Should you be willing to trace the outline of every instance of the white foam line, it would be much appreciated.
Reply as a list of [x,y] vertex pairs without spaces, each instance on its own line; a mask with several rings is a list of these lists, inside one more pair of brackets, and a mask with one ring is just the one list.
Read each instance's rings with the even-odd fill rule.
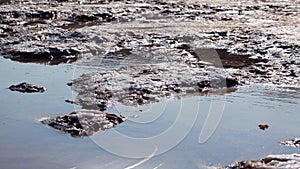
[[144,163],[151,159],[155,154],[157,151],[158,149],[155,145],[155,148],[153,152],[154,153],[152,153],[147,157],[139,162],[125,168],[126,169],[132,169],[139,166]]

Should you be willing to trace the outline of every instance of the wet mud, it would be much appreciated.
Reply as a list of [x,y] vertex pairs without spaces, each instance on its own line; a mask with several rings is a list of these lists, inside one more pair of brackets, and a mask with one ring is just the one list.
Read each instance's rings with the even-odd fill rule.
[[285,155],[287,154],[283,154],[279,155],[268,155],[268,156],[258,160],[246,161],[239,162],[230,166],[226,167],[226,169],[264,169],[283,168],[299,168],[300,166],[300,155],[298,154],[293,154]]
[[44,124],[59,131],[70,134],[73,137],[77,137],[90,136],[99,131],[103,131],[112,128],[121,123],[125,121],[126,118],[121,115],[109,114],[104,112],[98,111],[84,110],[80,110],[82,111],[71,112],[70,114],[61,116],[47,117],[40,119],[39,121]]
[[185,97],[197,94],[205,94],[226,88],[236,87],[239,83],[236,79],[224,77],[220,75],[216,76],[216,74],[210,74],[201,68],[187,71],[184,65],[172,63],[172,65],[168,65],[164,64],[158,64],[146,66],[123,67],[116,71],[110,71],[94,73],[84,74],[79,78],[73,81],[69,85],[78,93],[76,102],[77,102],[85,108],[90,108],[103,110],[115,103],[120,103],[126,105],[139,105],[157,102],[164,98]]
[[[297,29],[293,27],[287,32],[283,33],[281,29],[271,32],[266,30],[273,28],[283,27],[296,22],[297,13],[289,15],[293,11],[297,11],[298,7],[291,4],[284,4],[277,1],[263,2],[247,2],[238,5],[232,4],[220,5],[208,2],[202,3],[191,1],[176,3],[172,1],[147,1],[143,3],[136,1],[130,1],[127,5],[120,2],[108,2],[109,6],[119,6],[111,12],[116,20],[110,24],[96,25],[78,29],[81,33],[90,36],[94,46],[90,50],[102,63],[111,62],[115,70],[84,74],[72,82],[72,89],[78,92],[76,102],[80,103],[84,108],[90,108],[104,110],[112,104],[117,102],[128,105],[136,105],[152,103],[167,97],[180,97],[205,94],[214,89],[233,87],[257,83],[268,83],[278,85],[298,85],[299,64],[297,60],[299,56],[299,46],[296,33]],[[84,63],[87,65],[95,65],[93,59]],[[288,14],[290,18],[280,17],[284,13]],[[98,67],[105,67],[105,64],[99,64]],[[270,23],[270,18],[275,20]],[[278,17],[283,20],[278,21]]]
[[24,63],[39,63],[43,64],[54,65],[62,63],[70,63],[76,61],[77,59],[75,55],[80,52],[72,49],[70,49],[69,49],[49,48],[42,51],[41,50],[31,51],[11,51],[7,53],[9,54],[3,57],[8,58],[14,61],[16,61]]
[[289,140],[280,142],[281,145],[295,147],[300,147],[300,138],[296,138]]
[[[115,103],[134,106],[158,102],[165,98],[181,98],[195,95],[218,94],[235,91],[238,86],[253,84],[270,84],[292,86],[300,86],[300,41],[299,31],[300,5],[299,1],[259,0],[241,1],[234,3],[228,0],[222,1],[191,0],[183,1],[146,0],[110,1],[99,0],[93,1],[60,0],[54,1],[40,1],[12,0],[1,3],[0,8],[0,54],[10,60],[26,63],[39,63],[53,65],[68,63],[102,67],[108,66],[113,69],[82,74],[82,75],[68,84],[77,94],[76,98],[67,102],[80,105],[84,109],[94,109],[89,111],[78,111],[63,116],[47,117],[40,120],[43,124],[76,137],[89,136],[101,130],[106,130],[124,122],[125,118],[120,115],[109,114],[102,112]],[[227,168],[284,168],[288,166],[299,168],[299,154],[273,155],[257,160],[240,162]],[[13,85],[9,89],[24,92],[42,92],[44,88],[22,83],[18,85]],[[293,140],[281,143],[284,145],[297,146],[300,141]],[[261,127],[261,129],[267,129],[266,125]],[[98,59],[101,63],[94,62]]]
[[[138,105],[156,102],[164,98],[209,94],[214,90],[228,88],[255,83],[269,83],[279,85],[299,85],[299,38],[298,31],[299,5],[292,3],[274,0],[270,1],[243,1],[243,3],[235,3],[207,1],[140,1],[136,0],[128,1],[38,1],[15,0],[0,6],[1,20],[0,53],[6,58],[21,62],[30,62],[54,65],[62,63],[83,62],[88,66],[95,65],[95,59],[104,63],[110,63],[114,70],[84,74],[72,82],[72,89],[78,92],[78,96],[72,103],[78,103],[84,108],[90,109],[105,110],[115,102],[130,105]],[[98,67],[106,67],[99,63]]]
[[42,93],[46,91],[46,88],[44,87],[32,84],[29,84],[25,82],[23,82],[21,83],[16,85],[12,85],[8,88],[12,91],[16,91],[24,93]]
[[182,1],[178,2],[172,1],[104,1],[83,2],[71,1],[43,1],[35,2],[23,0],[13,0],[0,5],[1,21],[0,27],[1,35],[0,40],[1,54],[10,59],[21,62],[31,62],[49,64],[69,63],[74,62],[81,58],[90,58],[99,57],[121,61],[125,59],[131,59],[135,56],[155,63],[163,61],[171,62],[178,61],[184,63],[193,68],[200,67],[214,66],[220,68],[233,68],[238,70],[230,74],[238,79],[240,84],[259,83],[292,84],[298,84],[299,68],[299,38],[297,25],[299,16],[299,5],[274,0],[270,1],[246,1],[242,3],[234,3],[206,1]]

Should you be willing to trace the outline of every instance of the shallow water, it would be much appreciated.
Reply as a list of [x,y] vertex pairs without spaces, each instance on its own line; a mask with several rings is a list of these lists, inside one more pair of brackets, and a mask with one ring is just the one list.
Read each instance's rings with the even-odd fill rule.
[[[204,168],[208,166],[222,166],[230,164],[236,161],[255,159],[271,154],[292,153],[299,153],[299,149],[281,146],[278,142],[299,136],[300,88],[278,88],[266,85],[248,86],[239,88],[237,92],[226,94],[226,98],[222,96],[196,96],[188,98],[163,100],[159,103],[137,107],[127,107],[116,105],[109,109],[108,112],[121,113],[129,117],[127,121],[119,125],[115,129],[98,133],[95,137],[75,138],[48,128],[39,123],[36,119],[47,116],[67,114],[77,108],[63,100],[72,98],[76,94],[65,84],[77,76],[74,65],[68,64],[53,66],[38,64],[24,64],[10,61],[0,57],[0,75],[1,79],[0,86],[0,136],[0,168],[8,168],[12,169],[23,168],[124,168]],[[192,126],[191,130],[183,140],[170,150],[162,154],[144,159],[135,159],[123,157],[113,154],[102,148],[97,139],[98,137],[115,143],[122,148],[126,149],[129,145],[121,140],[113,140],[107,136],[114,131],[136,138],[146,138],[157,135],[168,129],[174,123],[178,123],[183,128]],[[208,113],[211,100],[225,100],[225,106],[221,120],[216,130],[206,143],[199,144],[198,139]],[[41,85],[48,89],[44,94],[25,94],[11,91],[7,89],[9,86],[24,81],[31,83]],[[187,114],[194,111],[196,106],[200,107],[194,124],[190,123],[188,116],[182,116],[187,119],[175,120],[180,111]],[[258,128],[259,124],[269,124],[269,129],[263,131]],[[94,68],[88,67],[87,72],[92,71]],[[161,140],[166,143],[173,140]],[[182,134],[180,130],[177,134]]]

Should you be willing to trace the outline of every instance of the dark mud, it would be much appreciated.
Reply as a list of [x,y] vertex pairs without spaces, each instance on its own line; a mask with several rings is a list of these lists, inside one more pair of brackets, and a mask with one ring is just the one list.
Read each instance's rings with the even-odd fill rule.
[[289,168],[299,168],[300,166],[300,155],[298,154],[293,154],[287,155],[284,154],[280,155],[270,155],[264,158],[257,160],[249,161],[245,161],[239,162],[231,166],[226,167],[226,169],[262,169]]
[[72,3],[66,3],[67,6],[63,6],[64,2],[56,1],[47,2],[14,1],[10,1],[10,5],[0,5],[0,30],[1,34],[0,39],[0,44],[1,48],[0,52],[4,57],[12,60],[26,63],[30,62],[54,65],[62,63],[68,63],[75,62],[79,57],[80,53],[85,52],[85,42],[89,40],[87,36],[75,31],[76,28],[82,27],[90,25],[101,24],[104,22],[109,22],[114,19],[112,15],[108,13],[104,13],[100,12],[96,13],[91,13],[85,9],[78,8]]
[[[254,59],[248,60],[249,54],[261,56],[266,58],[270,56],[283,58],[287,61],[295,61],[295,58],[288,55],[298,55],[299,49],[297,28],[293,27],[297,24],[299,5],[274,0],[266,2],[262,1],[247,1],[235,4],[224,1],[222,4],[209,1],[154,1],[150,0],[144,1],[98,1],[88,2],[66,1],[44,1],[34,2],[23,0],[12,0],[9,4],[0,6],[1,20],[0,30],[2,34],[0,41],[2,47],[1,53],[16,61],[33,62],[50,64],[67,63],[75,61],[88,53],[93,55],[95,50],[101,53],[111,53],[109,48],[118,48],[119,54],[132,48],[121,45],[127,42],[135,42],[127,33],[134,33],[138,28],[144,32],[139,35],[139,42],[147,42],[146,46],[150,49],[160,47],[166,47],[165,44],[173,45],[176,39],[192,46],[186,51],[194,53],[193,49],[207,47],[227,49],[232,53],[243,53],[244,57],[233,55],[222,59],[223,68],[232,67],[238,68],[248,66],[252,63]],[[115,39],[109,38],[105,34],[114,34],[113,28],[119,25],[124,28],[118,31],[119,38]],[[92,28],[102,25],[107,25],[103,32],[102,26],[98,30],[103,33],[100,37]],[[299,71],[289,67],[290,76],[298,76]],[[131,30],[126,29],[128,23],[132,25]],[[149,31],[153,36],[146,39]],[[219,55],[223,55],[224,51],[218,50]],[[112,44],[112,46],[101,47],[106,44]],[[117,39],[123,40],[114,44]],[[264,72],[257,67],[259,73]],[[96,47],[92,42],[96,42]],[[153,32],[154,28],[158,31]]]
[[81,110],[82,111],[73,112],[67,115],[62,116],[50,117],[40,119],[40,122],[62,132],[67,133],[74,137],[90,136],[99,131],[101,131],[112,128],[121,123],[125,121],[125,117],[121,115],[110,114],[103,112],[99,111]]
[[33,63],[31,62],[45,64],[54,65],[62,63],[69,63],[73,62],[77,60],[76,54],[80,53],[79,52],[73,49],[64,49],[54,48],[51,48],[47,49],[31,51],[9,51],[7,55],[3,57],[8,58],[14,61],[16,61],[26,63]]
[[21,83],[16,85],[12,85],[8,88],[12,91],[16,91],[24,93],[42,93],[46,91],[46,88],[44,87],[32,84],[29,84],[25,82],[23,82]]
[[296,138],[286,141],[284,141],[280,142],[281,145],[295,147],[300,147],[300,138]]

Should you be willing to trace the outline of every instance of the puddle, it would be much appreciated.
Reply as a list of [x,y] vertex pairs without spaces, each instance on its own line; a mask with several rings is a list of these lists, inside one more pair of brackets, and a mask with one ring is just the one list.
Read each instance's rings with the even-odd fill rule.
[[264,62],[266,63],[269,60],[260,58],[261,59],[253,59],[252,60],[251,55],[239,54],[233,54],[229,52],[225,49],[211,49],[207,48],[209,49],[195,49],[194,51],[196,55],[197,58],[202,61],[212,63],[213,66],[224,68],[242,68],[251,66],[255,64],[255,63]]
[[[128,117],[127,121],[117,126],[115,130],[128,136],[142,138],[146,138],[157,135],[166,130],[174,123],[183,101],[187,99],[190,104],[199,106],[198,116],[191,130],[185,139],[169,151],[158,156],[154,156],[138,166],[142,168],[154,168],[158,166],[162,168],[203,168],[209,166],[227,166],[237,161],[259,159],[270,154],[290,154],[299,152],[298,149],[281,146],[280,142],[298,136],[298,113],[300,102],[299,98],[293,96],[299,96],[299,90],[291,90],[270,87],[253,86],[239,88],[236,92],[227,94],[224,112],[221,121],[213,135],[203,144],[199,144],[198,139],[208,113],[212,98],[217,99],[221,96],[194,96],[190,98],[163,100],[159,103],[135,107],[115,105],[106,111],[115,114],[120,113]],[[108,152],[88,137],[84,138],[74,138],[47,128],[35,120],[39,118],[57,115],[64,115],[77,108],[63,100],[73,98],[71,88],[65,85],[73,78],[73,65],[48,66],[32,64],[22,64],[3,59],[0,61],[2,72],[1,76],[7,80],[1,82],[1,99],[1,137],[1,165],[5,168],[43,168],[97,168],[101,167],[116,168],[124,168],[132,166],[142,161],[144,159],[130,159],[117,156]],[[43,94],[36,94],[30,95],[12,92],[6,88],[11,84],[15,84],[18,78],[45,86],[48,90]],[[258,128],[258,124],[267,124],[271,127],[264,131]],[[109,138],[105,138],[123,147],[130,146]],[[97,134],[109,133],[113,131],[107,130]],[[187,107],[183,112],[194,111]],[[182,126],[190,126],[183,122]],[[8,72],[12,76],[5,76]],[[274,91],[269,93],[270,88]]]
[[[290,158],[289,162],[297,162],[298,158],[290,157],[299,153],[298,140],[300,94],[299,85],[299,32],[298,28],[299,8],[298,2],[260,1],[244,1],[240,3],[205,1],[199,5],[199,1],[173,2],[147,1],[137,1],[81,2],[40,2],[23,1],[19,3],[0,2],[0,52],[6,59],[0,56],[0,110],[1,120],[0,161],[1,167],[13,169],[22,168],[170,168],[199,168],[222,167],[242,161],[246,164],[275,161],[286,157]],[[10,91],[9,86],[23,81],[47,87],[47,92],[40,94],[35,93],[29,94]],[[82,108],[104,110],[100,113],[82,113]],[[39,119],[44,119],[44,123],[62,131],[58,132],[40,123]],[[77,126],[79,119],[83,120],[85,126]],[[90,136],[76,138],[71,136]]]
[[44,58],[31,58],[26,57],[22,58],[10,58],[11,60],[23,63],[35,63],[51,65],[57,65],[63,63],[71,63],[76,61],[78,59],[76,58],[62,58],[56,59],[46,58],[48,57]]

